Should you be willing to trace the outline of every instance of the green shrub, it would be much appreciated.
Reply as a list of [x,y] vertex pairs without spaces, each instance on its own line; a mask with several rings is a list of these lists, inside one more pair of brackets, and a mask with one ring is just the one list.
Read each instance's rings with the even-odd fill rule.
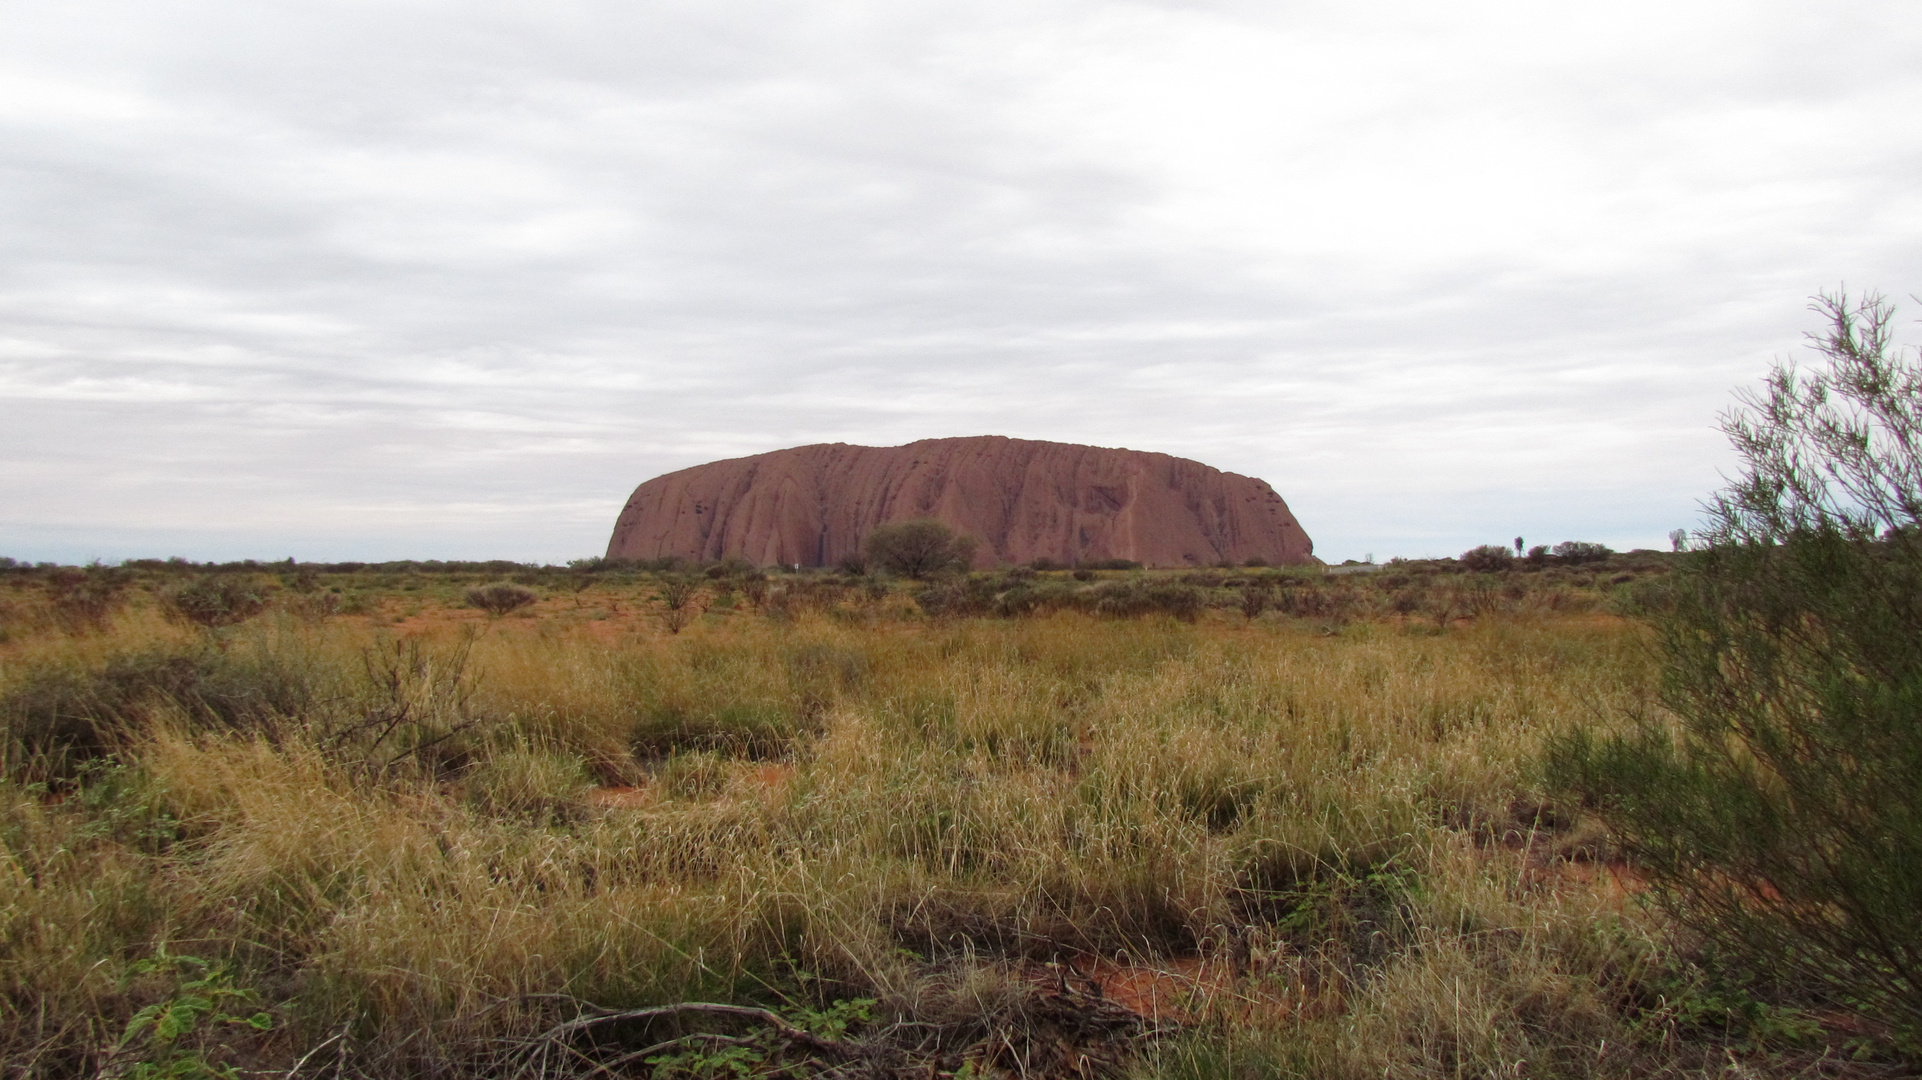
[[211,648],[185,652],[165,650],[117,655],[92,670],[49,667],[34,670],[0,700],[0,729],[4,734],[10,770],[32,780],[73,779],[82,764],[110,752],[122,736],[139,730],[161,709],[174,709],[193,722],[218,729],[255,728],[278,718],[297,715],[312,703],[318,693],[307,673],[270,654],[238,657]]
[[753,758],[770,758],[785,755],[792,747],[797,731],[789,711],[774,703],[737,702],[689,706],[672,702],[646,710],[634,725],[630,744],[635,757],[645,761],[661,760],[681,751],[700,750]]
[[1245,618],[1251,622],[1258,618],[1269,606],[1273,598],[1272,583],[1267,581],[1246,582],[1241,586],[1238,608]]
[[564,822],[576,814],[582,793],[594,783],[580,756],[524,743],[496,750],[463,776],[462,787],[468,804],[481,812],[494,816],[526,819],[542,825]]
[[530,589],[511,583],[501,582],[466,590],[465,598],[469,605],[487,612],[490,616],[499,617],[533,604],[538,600],[538,595]]
[[204,576],[168,589],[161,594],[162,609],[172,619],[209,629],[215,629],[240,623],[261,613],[268,606],[270,594],[262,584],[237,575],[223,574]]
[[1458,560],[1465,569],[1478,572],[1496,572],[1512,568],[1516,558],[1507,547],[1496,545],[1482,545],[1463,553]]
[[971,564],[975,543],[973,538],[958,535],[946,525],[931,518],[882,524],[870,532],[863,542],[863,551],[869,563],[889,572],[922,580],[945,571],[964,570]]
[[125,605],[125,593],[131,582],[131,574],[122,569],[96,566],[86,568],[68,567],[55,568],[49,575],[47,587],[51,606],[56,621],[67,630],[78,633],[104,628],[114,613]]
[[1089,592],[1094,614],[1106,617],[1140,617],[1152,614],[1166,614],[1187,622],[1194,622],[1206,605],[1206,594],[1199,588],[1191,585],[1141,580],[1102,583]]
[[977,578],[955,578],[930,584],[914,593],[914,600],[926,615],[936,618],[951,618],[988,614],[997,603],[994,590],[987,581]]
[[1727,958],[1760,981],[1807,988],[1894,1026],[1912,1053],[1922,1054],[1922,817],[1922,466],[1922,361],[1888,350],[1889,307],[1874,296],[1856,306],[1839,296],[1820,300],[1830,327],[1817,341],[1830,363],[1812,376],[1782,367],[1723,424],[1746,466],[1743,475],[1714,501],[1703,548],[1685,557],[1653,614],[1663,666],[1662,698],[1675,723],[1644,717],[1625,735],[1574,732],[1553,742],[1548,758],[1549,779],[1600,812],[1673,910]]
[[1555,545],[1552,551],[1553,555],[1565,563],[1573,565],[1604,561],[1614,554],[1612,550],[1603,544],[1580,541],[1565,541]]

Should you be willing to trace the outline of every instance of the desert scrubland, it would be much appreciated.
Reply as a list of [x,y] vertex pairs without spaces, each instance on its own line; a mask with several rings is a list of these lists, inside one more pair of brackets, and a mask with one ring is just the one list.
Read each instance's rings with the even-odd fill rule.
[[[1637,610],[1671,556],[1636,552],[1595,563],[1472,572],[1449,560],[1336,576],[1301,570],[998,572],[933,588],[870,576],[588,563],[574,569],[421,567],[15,568],[1,576],[0,710],[7,736],[0,802],[0,1056],[10,1075],[555,1076],[1546,1076],[1882,1074],[1896,1066],[1849,1060],[1863,1033],[1850,1019],[1732,991],[1655,904],[1598,821],[1542,790],[1542,740],[1571,725],[1599,729],[1654,709],[1655,660]],[[476,587],[496,581],[533,599],[495,616]]]

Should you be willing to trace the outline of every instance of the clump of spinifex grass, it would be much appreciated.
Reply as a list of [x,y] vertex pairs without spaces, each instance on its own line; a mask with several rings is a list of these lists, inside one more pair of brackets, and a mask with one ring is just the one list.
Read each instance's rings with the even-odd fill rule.
[[[0,705],[12,749],[0,787],[0,1058],[16,1069],[78,1075],[110,1064],[128,1019],[173,991],[132,968],[160,950],[224,962],[276,1019],[201,1048],[212,1065],[380,1076],[512,1073],[575,1075],[658,1043],[661,1069],[742,1069],[809,1073],[805,1039],[756,1021],[702,1014],[564,1027],[588,1005],[613,1011],[696,1001],[763,1006],[821,1044],[864,1046],[861,1068],[993,1072],[1139,1069],[1176,1075],[1297,1066],[1332,1075],[1616,1075],[1692,1061],[1640,990],[1658,939],[1607,887],[1558,877],[1528,772],[1543,733],[1572,717],[1640,707],[1650,678],[1628,623],[1509,607],[1468,621],[1201,611],[1194,622],[1071,611],[1020,618],[905,619],[896,595],[777,584],[789,605],[763,615],[749,595],[669,635],[655,623],[645,580],[535,605],[533,619],[491,620],[460,610],[457,589],[395,624],[404,578],[367,617],[257,619],[214,647],[136,605],[106,632],[18,638],[0,661]],[[1115,969],[1207,970],[1208,993],[1152,1024],[1101,1020],[1085,981],[1096,960]],[[23,743],[41,715],[78,716],[93,741]],[[175,681],[127,677],[158,663]]]

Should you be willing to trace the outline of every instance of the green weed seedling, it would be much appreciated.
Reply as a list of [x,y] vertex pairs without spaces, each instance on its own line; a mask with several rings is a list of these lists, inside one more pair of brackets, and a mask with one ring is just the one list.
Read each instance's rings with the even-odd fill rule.
[[[765,1031],[741,1038],[695,1034],[684,1038],[685,1048],[646,1057],[645,1063],[656,1070],[655,1076],[711,1080],[741,1080],[771,1073],[765,1068],[777,1048],[775,1032]],[[830,1042],[842,1039],[852,1027],[871,1021],[875,999],[838,1000],[821,1010],[798,1005],[788,1016],[789,1022],[813,1036]]]
[[711,1047],[696,1046],[674,1052],[651,1056],[645,1059],[646,1064],[656,1069],[656,1076],[697,1078],[704,1080],[728,1077],[745,1079],[754,1076],[756,1071],[766,1060],[766,1051],[754,1046],[731,1044]]
[[131,1080],[238,1080],[238,1069],[215,1060],[228,1048],[218,1041],[219,1029],[237,1026],[260,1032],[272,1029],[273,1018],[262,1010],[243,1015],[247,1007],[257,1005],[258,995],[250,989],[237,986],[228,967],[193,956],[169,956],[163,947],[155,957],[135,963],[127,974],[129,979],[156,974],[173,975],[178,981],[171,997],[139,1010],[127,1024],[112,1056],[135,1055],[134,1060],[123,1068],[105,1070],[106,1075],[123,1076]]
[[870,1022],[876,999],[862,998],[850,1000],[838,1000],[821,1011],[800,1006],[791,1017],[797,1026],[822,1039],[837,1041],[843,1038],[851,1027]]

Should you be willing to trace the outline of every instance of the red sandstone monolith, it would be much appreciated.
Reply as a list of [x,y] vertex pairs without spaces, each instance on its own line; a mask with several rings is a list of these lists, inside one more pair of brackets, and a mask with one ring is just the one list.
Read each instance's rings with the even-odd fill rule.
[[1312,561],[1312,543],[1280,496],[1265,482],[1165,454],[989,436],[925,440],[896,447],[817,444],[704,464],[654,478],[637,487],[617,520],[607,551],[608,558],[643,559],[679,556],[703,561],[737,555],[760,564],[832,565],[858,552],[868,532],[880,523],[930,517],[977,539],[977,566],[1049,560],[1064,565],[1123,558],[1152,566],[1239,565],[1256,558],[1275,565]]

